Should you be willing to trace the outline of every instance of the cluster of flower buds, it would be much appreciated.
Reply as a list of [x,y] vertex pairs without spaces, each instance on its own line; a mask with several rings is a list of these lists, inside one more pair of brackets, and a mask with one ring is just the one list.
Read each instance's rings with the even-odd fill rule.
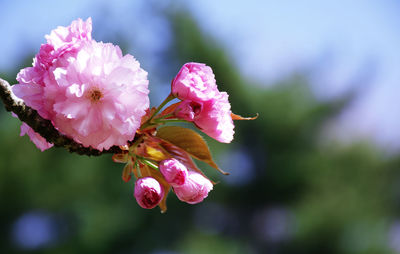
[[[163,212],[166,208],[166,196],[171,189],[181,201],[191,204],[202,202],[213,188],[213,184],[197,166],[192,159],[193,158],[203,161],[226,175],[214,162],[207,145],[201,136],[193,130],[176,126],[159,127],[165,123],[179,121],[194,123],[194,126],[209,136],[221,142],[228,143],[232,141],[234,132],[233,120],[241,120],[248,119],[232,114],[227,92],[219,92],[212,69],[207,65],[200,63],[186,63],[171,82],[171,93],[159,107],[149,110],[142,120],[142,124],[138,131],[135,140],[127,145],[125,153],[113,155],[114,161],[126,163],[123,173],[123,180],[130,181],[132,173],[137,179],[134,196],[141,207],[149,209],[159,205]],[[179,101],[165,108],[161,113],[157,114],[170,100],[178,99]]]
[[[144,208],[153,208],[158,205],[165,212],[167,194],[172,190],[180,200],[192,204],[201,202],[213,188],[213,184],[195,164],[193,158],[204,162],[223,173],[214,162],[208,147],[202,137],[194,130],[177,126],[162,126],[167,123],[182,122],[193,123],[195,127],[212,138],[224,143],[229,143],[233,140],[234,128],[233,120],[250,120],[232,113],[227,93],[219,91],[211,67],[201,63],[185,63],[171,83],[171,92],[158,107],[149,108],[147,72],[142,69],[138,61],[130,54],[123,56],[118,46],[93,40],[91,35],[92,23],[90,18],[85,21],[78,19],[67,27],[59,27],[46,36],[47,43],[42,45],[39,52],[34,58],[33,65],[20,71],[17,77],[18,83],[12,87],[14,94],[25,101],[26,105],[36,110],[42,118],[49,120],[56,130],[86,147],[90,147],[102,151],[118,145],[121,151],[112,157],[115,162],[126,163],[122,175],[123,180],[129,182],[133,175],[136,179],[134,195],[139,205]],[[24,122],[21,128],[21,134],[28,134],[37,147],[43,151],[53,146]],[[166,107],[173,99],[178,101]]]
[[[210,180],[209,180],[200,173],[188,170],[184,165],[174,158],[161,161],[159,165],[159,170],[168,184],[171,185],[175,193],[180,200],[191,204],[195,204],[204,200],[212,189],[213,185]],[[144,208],[149,209],[153,208],[159,204],[164,197],[165,193],[163,186],[158,181],[151,177],[144,177],[138,179],[135,184],[134,195],[139,205]]]

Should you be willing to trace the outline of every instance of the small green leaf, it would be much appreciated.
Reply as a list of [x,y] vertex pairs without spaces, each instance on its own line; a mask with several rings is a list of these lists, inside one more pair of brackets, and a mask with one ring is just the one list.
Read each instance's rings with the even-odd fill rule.
[[159,129],[157,132],[156,136],[180,148],[189,154],[193,157],[199,160],[203,161],[219,171],[223,174],[228,175],[229,173],[225,172],[219,168],[213,160],[208,146],[203,138],[196,132],[190,129],[185,128],[177,126],[167,126]]

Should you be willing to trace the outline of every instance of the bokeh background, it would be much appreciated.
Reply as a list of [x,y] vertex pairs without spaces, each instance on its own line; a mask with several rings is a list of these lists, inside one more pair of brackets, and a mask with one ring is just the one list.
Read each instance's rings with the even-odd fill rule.
[[212,179],[220,181],[204,202],[195,206],[182,203],[173,194],[168,198],[168,212],[162,215],[158,209],[142,210],[134,200],[132,183],[126,184],[121,179],[122,164],[113,163],[109,155],[91,158],[69,153],[62,149],[51,149],[42,153],[25,137],[19,137],[19,122],[0,106],[0,253],[144,253],[159,254],[236,253],[355,253],[359,254],[400,253],[400,104],[397,99],[400,92],[400,29],[400,3],[394,0],[278,1],[167,1],[79,0],[59,1],[0,1],[0,77],[14,84],[19,69],[30,66],[35,53],[45,41],[44,36],[59,25],[67,26],[76,18],[93,18],[93,36],[96,40],[118,44],[124,52],[134,55],[149,74],[152,105],[158,105],[169,92],[171,80],[186,61],[205,62],[213,68],[220,89],[229,93],[233,111],[244,116],[260,115],[256,121],[236,123],[235,140],[230,144],[221,144],[206,137],[217,162],[231,176],[222,176],[204,164],[199,164]]

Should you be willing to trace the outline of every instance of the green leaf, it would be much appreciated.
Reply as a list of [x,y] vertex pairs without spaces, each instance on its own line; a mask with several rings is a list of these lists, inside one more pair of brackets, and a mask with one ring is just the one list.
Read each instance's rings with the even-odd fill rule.
[[189,154],[193,157],[204,162],[208,164],[219,171],[224,175],[228,175],[229,173],[222,171],[213,160],[208,146],[203,138],[196,132],[190,129],[185,128],[177,126],[167,126],[159,129],[157,132],[156,136],[180,148]]

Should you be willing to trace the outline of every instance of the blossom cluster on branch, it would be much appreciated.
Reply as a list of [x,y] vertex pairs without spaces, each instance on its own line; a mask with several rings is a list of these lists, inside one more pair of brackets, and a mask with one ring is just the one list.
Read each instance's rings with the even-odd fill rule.
[[[11,87],[11,91],[2,90],[2,97],[7,109],[14,112],[23,122],[21,128],[21,135],[27,134],[35,145],[42,151],[61,144],[48,136],[39,122],[48,124],[50,129],[79,146],[101,152],[114,151],[113,161],[125,164],[122,175],[123,180],[129,182],[134,175],[135,181],[134,195],[139,205],[144,208],[153,208],[159,205],[162,212],[166,211],[166,195],[172,190],[180,200],[192,204],[200,203],[213,188],[213,184],[194,162],[193,158],[205,162],[226,175],[215,163],[203,138],[196,132],[190,129],[177,126],[162,126],[167,123],[180,122],[193,123],[199,130],[220,142],[229,143],[233,140],[234,130],[233,120],[249,120],[255,118],[244,118],[232,113],[227,93],[219,91],[211,67],[201,63],[185,63],[171,83],[171,92],[158,107],[149,108],[147,72],[142,69],[138,61],[131,54],[123,55],[119,47],[109,43],[97,42],[91,37],[92,23],[90,18],[85,21],[80,19],[73,21],[69,27],[59,27],[46,36],[47,43],[43,44],[33,61],[33,66],[21,70],[17,76],[18,84]],[[21,100],[24,107],[20,108],[9,106],[17,100]],[[30,120],[28,109],[36,113],[39,120]],[[171,100],[179,101],[166,107]]]

